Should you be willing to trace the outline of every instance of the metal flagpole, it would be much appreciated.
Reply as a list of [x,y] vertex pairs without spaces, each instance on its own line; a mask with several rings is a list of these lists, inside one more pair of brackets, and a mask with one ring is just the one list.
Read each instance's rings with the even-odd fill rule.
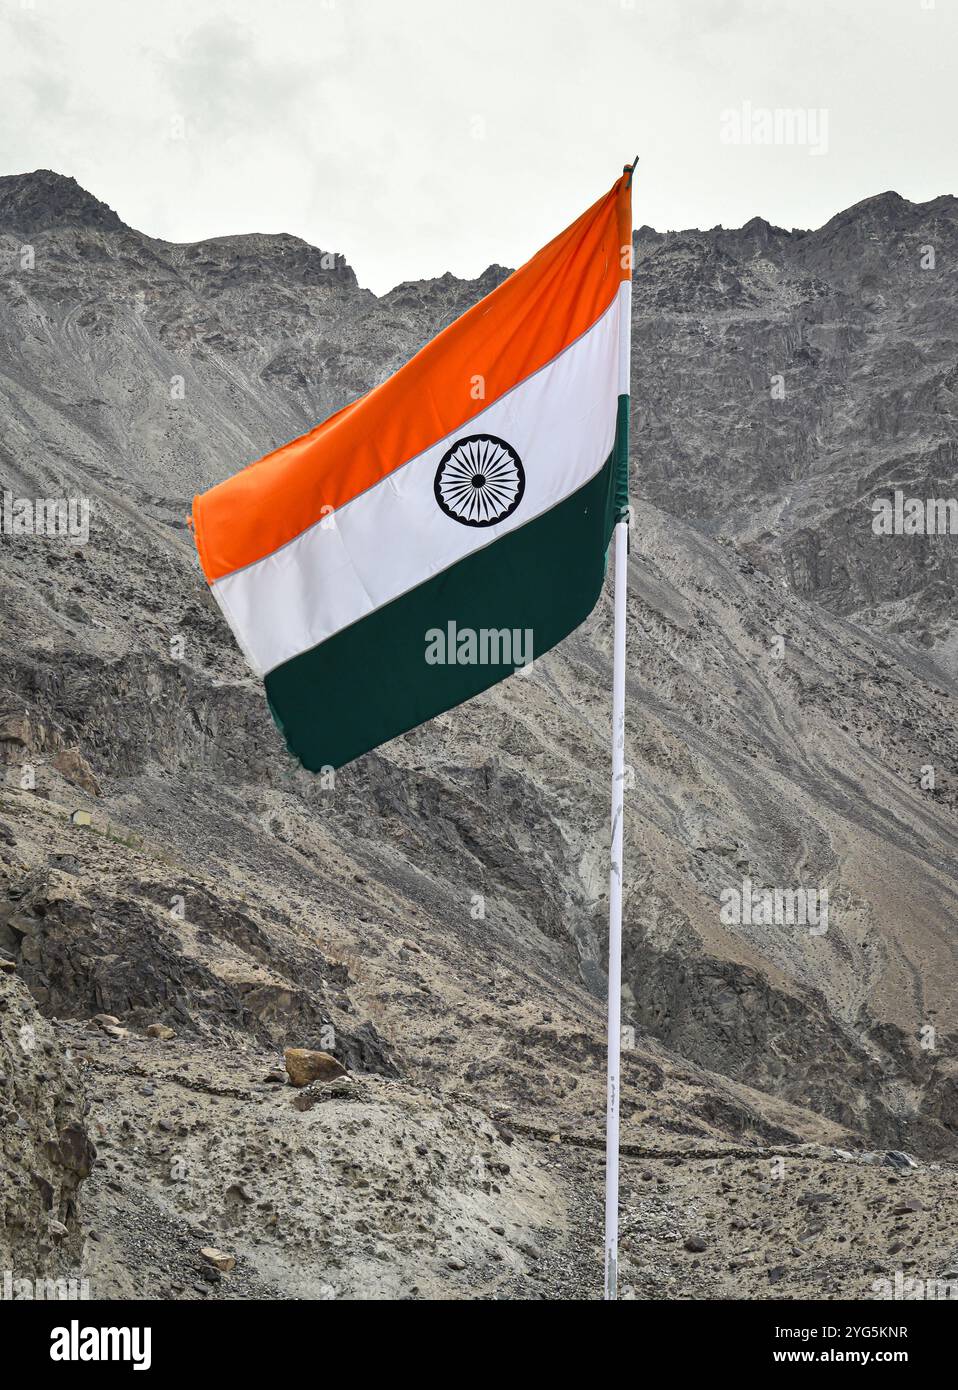
[[624,781],[626,594],[628,541],[628,521],[619,521],[615,528],[615,554],[612,779],[612,834],[609,899],[610,907],[608,983],[608,1045],[605,1221],[605,1300],[617,1298],[619,1123],[622,881]]
[[[625,758],[625,692],[627,569],[629,534],[628,519],[620,519],[615,526],[612,751],[611,845],[609,903],[607,1089],[605,1227],[605,1300],[617,1299],[620,1051],[622,885]],[[628,309],[622,329],[622,381],[619,391],[630,395],[631,275]],[[625,167],[630,185],[635,164]]]

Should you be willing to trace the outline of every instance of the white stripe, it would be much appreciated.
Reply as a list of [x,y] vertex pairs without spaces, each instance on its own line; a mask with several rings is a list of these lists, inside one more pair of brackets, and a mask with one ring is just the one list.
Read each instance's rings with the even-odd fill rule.
[[[629,301],[619,293],[598,322],[555,359],[460,428],[273,554],[212,584],[212,590],[250,664],[261,676],[557,505],[600,471],[613,448],[621,361],[620,324]],[[446,450],[460,437],[485,433],[507,440],[522,461],[526,479],[523,499],[513,515],[490,527],[469,527],[450,518],[438,506],[434,491],[435,473]]]
[[621,330],[619,336],[619,395],[630,395],[631,391],[631,281],[622,281],[619,287],[619,309]]

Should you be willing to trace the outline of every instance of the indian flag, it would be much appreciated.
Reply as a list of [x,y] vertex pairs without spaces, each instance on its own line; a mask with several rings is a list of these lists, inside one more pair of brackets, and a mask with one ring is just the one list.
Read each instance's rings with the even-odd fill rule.
[[194,499],[193,530],[204,574],[251,668],[263,678],[270,708],[291,752],[310,770],[336,767],[485,690],[551,648],[586,618],[600,595],[612,530],[627,508],[631,243],[630,173],[624,174],[610,191],[501,285],[437,336],[393,376],[307,433]]

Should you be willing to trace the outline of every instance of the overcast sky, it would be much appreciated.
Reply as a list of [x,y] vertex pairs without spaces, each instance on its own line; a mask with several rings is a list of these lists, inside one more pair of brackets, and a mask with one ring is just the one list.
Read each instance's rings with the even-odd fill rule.
[[916,202],[958,189],[958,19],[952,0],[415,0],[0,0],[0,174],[48,167],[73,176],[139,230],[178,242],[247,231],[287,231],[346,256],[362,282],[380,293],[401,280],[452,272],[473,277],[491,262],[518,265],[604,191],[635,152],[641,154],[634,219],[658,228],[738,226],[757,213],[782,226],[818,226],[841,208],[891,187]]

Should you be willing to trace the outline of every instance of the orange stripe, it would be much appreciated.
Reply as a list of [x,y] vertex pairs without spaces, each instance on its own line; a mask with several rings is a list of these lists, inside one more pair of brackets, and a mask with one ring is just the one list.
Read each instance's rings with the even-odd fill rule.
[[[194,533],[204,573],[210,583],[265,557],[441,439],[452,433],[506,392],[544,366],[599,319],[630,272],[629,262],[623,267],[623,249],[631,246],[630,195],[624,175],[597,203],[501,285],[441,333],[384,383],[307,433],[194,499]],[[483,380],[483,395],[475,399],[477,377]]]

